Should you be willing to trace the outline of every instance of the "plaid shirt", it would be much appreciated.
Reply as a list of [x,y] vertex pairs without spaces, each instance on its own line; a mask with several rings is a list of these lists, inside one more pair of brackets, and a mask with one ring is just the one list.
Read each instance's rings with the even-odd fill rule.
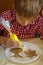
[[[43,38],[43,17],[42,17],[39,15],[35,20],[31,22],[32,23],[25,26],[20,25],[17,21],[16,18],[16,12],[12,10],[7,10],[9,11],[6,11],[2,13],[1,13],[0,17],[2,17],[6,20],[9,20],[11,27],[12,34],[13,32],[15,34],[19,37],[17,38],[24,39],[33,38],[37,37],[38,34],[42,40]],[[0,35],[8,36],[9,38],[9,34],[4,27],[0,24]]]

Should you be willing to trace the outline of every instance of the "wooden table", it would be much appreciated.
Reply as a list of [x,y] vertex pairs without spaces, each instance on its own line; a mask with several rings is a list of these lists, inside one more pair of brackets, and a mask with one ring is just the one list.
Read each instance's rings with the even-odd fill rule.
[[[36,61],[32,63],[28,64],[25,65],[43,65],[43,40],[38,39],[40,38],[35,38],[33,39],[21,40],[24,41],[25,41],[33,43],[37,45],[41,50],[41,54],[40,58]],[[10,61],[2,60],[4,61],[0,60],[0,65],[2,64],[3,65],[16,65],[9,62]]]

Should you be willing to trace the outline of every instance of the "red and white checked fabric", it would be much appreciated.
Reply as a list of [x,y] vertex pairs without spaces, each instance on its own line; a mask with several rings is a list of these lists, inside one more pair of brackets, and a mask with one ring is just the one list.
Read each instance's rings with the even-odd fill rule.
[[[17,21],[16,18],[16,12],[12,10],[7,10],[9,11],[6,11],[2,13],[1,13],[0,17],[2,17],[6,20],[9,20],[11,27],[11,29],[12,33],[16,34],[18,37],[18,38],[22,39],[35,38],[36,36],[36,34],[40,34],[40,38],[43,39],[43,17],[42,17],[39,15],[35,20],[31,22],[32,23],[25,26],[20,25]],[[0,35],[8,36],[9,38],[9,34],[8,33],[2,25],[0,25]]]

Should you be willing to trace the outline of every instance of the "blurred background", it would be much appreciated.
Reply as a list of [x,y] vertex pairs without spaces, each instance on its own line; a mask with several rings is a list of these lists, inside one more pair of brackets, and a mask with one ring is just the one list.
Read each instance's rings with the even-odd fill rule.
[[0,0],[0,14],[2,12],[13,8],[13,0]]

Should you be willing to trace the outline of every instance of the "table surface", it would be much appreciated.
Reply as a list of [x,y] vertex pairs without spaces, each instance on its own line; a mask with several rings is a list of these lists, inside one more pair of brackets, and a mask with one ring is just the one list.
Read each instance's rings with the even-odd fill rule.
[[[41,55],[40,58],[37,61],[33,62],[34,63],[26,64],[26,65],[43,65],[43,40],[40,40],[39,38],[27,39],[21,41],[26,41],[26,42],[30,42],[36,45],[41,49]],[[16,64],[13,64],[7,60],[0,60],[0,65],[16,65]],[[18,64],[17,65],[18,65]]]

